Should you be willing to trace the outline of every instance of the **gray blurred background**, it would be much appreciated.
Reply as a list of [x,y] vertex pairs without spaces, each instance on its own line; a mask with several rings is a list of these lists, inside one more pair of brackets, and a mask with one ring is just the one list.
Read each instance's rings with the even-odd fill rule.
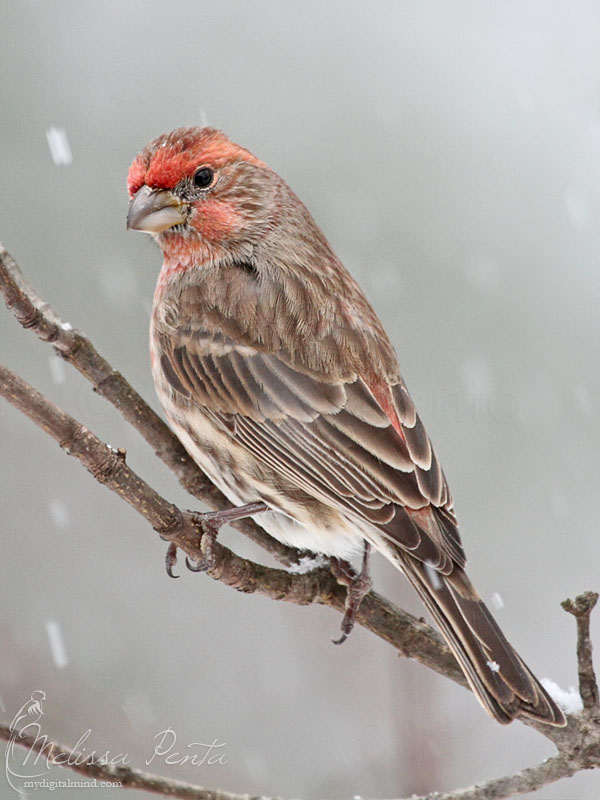
[[[598,335],[600,220],[600,4],[596,2],[268,2],[4,2],[0,6],[0,106],[2,114],[0,237],[42,296],[67,320],[89,334],[102,354],[157,408],[148,364],[147,320],[160,258],[149,237],[126,232],[126,174],[131,159],[150,138],[177,126],[212,123],[274,167],[294,187],[373,302],[397,347],[401,366],[451,482],[473,578],[506,632],[536,673],[567,688],[576,682],[574,622],[558,607],[561,599],[600,585],[597,512],[599,468]],[[361,629],[340,649],[330,644],[341,618],[327,609],[297,607],[236,593],[200,574],[169,581],[163,569],[164,544],[119,498],[97,485],[43,433],[4,402],[0,405],[1,511],[0,691],[2,719],[9,720],[34,689],[45,690],[43,731],[70,746],[89,728],[87,751],[126,753],[139,768],[152,753],[155,735],[170,725],[177,734],[176,752],[190,754],[189,742],[220,742],[228,763],[167,766],[157,758],[149,770],[214,788],[306,798],[391,797],[452,788],[514,771],[552,755],[550,743],[521,724],[498,727],[463,689],[396,655],[393,649]],[[0,359],[115,446],[126,447],[131,466],[167,497],[187,508],[194,504],[133,430],[76,375],[2,309],[0,316]],[[591,800],[598,797],[598,776],[583,774],[536,794],[545,800]],[[423,611],[401,577],[377,561],[375,588],[419,615]],[[73,163],[54,164],[46,136],[52,127],[66,131]],[[265,559],[240,534],[228,530],[222,538],[239,553]],[[56,800],[89,794],[56,790]],[[115,797],[109,789],[96,789],[95,799]],[[593,629],[600,648],[600,614]]]

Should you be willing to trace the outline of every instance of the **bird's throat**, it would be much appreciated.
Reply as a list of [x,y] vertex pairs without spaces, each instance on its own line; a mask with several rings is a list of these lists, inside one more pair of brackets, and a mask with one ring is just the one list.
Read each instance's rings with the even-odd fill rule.
[[221,248],[205,241],[196,234],[183,229],[184,230],[171,230],[160,233],[154,237],[162,251],[164,258],[157,284],[157,291],[169,283],[173,278],[194,270],[200,270],[210,266],[223,258],[223,254],[219,252]]

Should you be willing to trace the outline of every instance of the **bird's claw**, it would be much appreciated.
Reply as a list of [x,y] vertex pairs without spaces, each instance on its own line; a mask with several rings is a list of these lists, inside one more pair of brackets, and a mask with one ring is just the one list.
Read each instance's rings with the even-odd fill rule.
[[208,565],[205,563],[204,559],[200,559],[197,563],[190,560],[190,559],[187,555],[185,561],[187,569],[195,573],[206,571],[208,569]]
[[350,634],[354,626],[357,614],[364,596],[371,590],[372,584],[369,573],[369,566],[370,544],[365,541],[361,571],[357,573],[349,562],[337,558],[331,560],[331,570],[338,583],[347,586],[344,615],[341,625],[342,634],[340,638],[331,640],[334,644],[339,645],[343,644]]
[[[201,572],[209,570],[214,564],[214,542],[222,524],[213,518],[217,512],[209,512],[205,514],[197,512],[189,512],[194,522],[200,529],[200,542],[201,558],[195,562],[186,556],[185,561],[187,568],[193,572]],[[173,572],[177,559],[177,545],[172,541],[168,546],[165,558],[165,565],[168,576],[172,578],[181,577]]]
[[168,576],[175,579],[181,576],[174,574],[173,569],[175,567],[177,560],[177,545],[172,541],[168,546],[165,557],[165,566]]
[[[201,512],[191,511],[187,512],[199,530],[201,557],[195,562],[186,557],[186,567],[193,572],[210,571],[215,565],[214,544],[220,529],[224,524],[248,517],[267,510],[266,504],[261,501],[257,501],[238,507],[212,512]],[[167,550],[165,562],[167,574],[173,578],[179,577],[172,572],[177,560],[177,545],[171,541]]]

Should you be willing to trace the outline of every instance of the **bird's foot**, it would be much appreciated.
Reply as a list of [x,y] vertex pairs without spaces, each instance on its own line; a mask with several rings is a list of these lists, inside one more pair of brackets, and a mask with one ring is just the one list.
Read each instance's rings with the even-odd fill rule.
[[[248,517],[267,510],[266,504],[262,502],[255,502],[241,506],[214,512],[189,512],[200,533],[200,548],[202,555],[198,561],[193,562],[186,556],[186,565],[192,572],[201,572],[211,569],[214,565],[214,543],[220,529],[224,524]],[[165,560],[167,574],[173,578],[179,577],[173,571],[177,558],[177,545],[172,541],[168,547]]]
[[187,556],[185,560],[186,566],[191,572],[201,572],[209,570],[214,566],[214,546],[219,530],[225,522],[212,519],[212,515],[220,512],[214,512],[198,513],[192,512],[193,520],[195,524],[199,526],[201,532],[200,549],[202,554],[200,559],[193,561]]
[[364,547],[361,571],[357,573],[349,562],[335,558],[331,560],[331,570],[338,583],[347,586],[345,605],[345,613],[341,625],[342,637],[332,640],[334,644],[340,645],[347,639],[353,628],[358,611],[363,598],[371,589],[372,585],[369,573],[369,559],[371,547],[369,543],[365,542]]

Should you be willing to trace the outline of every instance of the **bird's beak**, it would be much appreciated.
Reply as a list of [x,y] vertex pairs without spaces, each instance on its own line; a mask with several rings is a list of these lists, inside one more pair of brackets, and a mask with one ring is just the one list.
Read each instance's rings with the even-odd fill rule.
[[158,233],[176,225],[184,223],[186,219],[183,215],[183,201],[171,192],[166,190],[153,190],[145,184],[138,191],[130,201],[127,219],[127,228],[152,233]]

